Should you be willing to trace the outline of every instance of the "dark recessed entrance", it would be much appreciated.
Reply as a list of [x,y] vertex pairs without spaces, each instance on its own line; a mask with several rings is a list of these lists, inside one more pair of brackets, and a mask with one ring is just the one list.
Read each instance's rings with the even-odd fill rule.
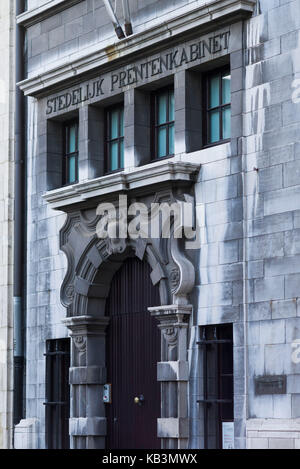
[[152,285],[150,277],[151,270],[148,264],[140,261],[136,258],[128,258],[113,279],[106,305],[106,315],[110,316],[110,323],[107,333],[107,359],[108,381],[112,386],[112,404],[106,404],[108,425],[107,448],[112,449],[160,449],[160,441],[157,437],[157,419],[160,415],[160,387],[157,381],[157,363],[160,359],[160,334],[156,322],[147,311],[147,307],[160,305],[159,288]]

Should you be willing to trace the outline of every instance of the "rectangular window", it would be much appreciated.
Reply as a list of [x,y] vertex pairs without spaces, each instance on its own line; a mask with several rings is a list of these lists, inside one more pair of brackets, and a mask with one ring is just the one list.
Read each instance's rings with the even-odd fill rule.
[[72,184],[78,182],[78,121],[74,119],[74,121],[66,123],[64,126],[64,140],[63,175],[63,184],[65,185]]
[[46,441],[47,449],[69,449],[69,428],[70,406],[69,372],[70,362],[70,339],[60,339],[58,340],[50,340],[46,342],[46,400],[45,404],[46,410]]
[[111,108],[107,109],[106,114],[106,150],[107,172],[112,172],[122,170],[124,167],[124,105],[119,105]]
[[205,125],[204,132],[205,140],[206,145],[212,145],[229,140],[231,135],[231,77],[229,69],[219,71],[207,74],[204,80],[205,113],[204,124]]
[[152,154],[154,159],[157,159],[172,156],[174,155],[175,120],[174,103],[174,90],[171,88],[166,88],[157,92],[153,95],[152,112],[153,110],[152,127],[153,133],[152,142]]
[[231,323],[225,325],[221,325],[201,327],[200,332],[200,340],[198,344],[201,348],[203,360],[202,359],[203,377],[203,398],[197,401],[203,406],[204,440],[204,449],[222,449],[222,437],[223,423],[234,422],[233,403],[233,328]]

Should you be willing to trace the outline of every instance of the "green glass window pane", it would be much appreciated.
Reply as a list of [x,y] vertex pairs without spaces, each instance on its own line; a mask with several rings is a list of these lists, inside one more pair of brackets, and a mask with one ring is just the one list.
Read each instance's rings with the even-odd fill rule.
[[219,76],[215,76],[210,79],[210,91],[209,104],[209,108],[211,108],[216,107],[220,105],[220,96],[219,80],[220,80]]
[[76,158],[77,157],[74,156],[70,157],[68,163],[69,161],[68,168],[68,183],[72,183],[76,182]]
[[124,109],[122,109],[124,108],[120,109],[120,136],[123,137],[124,135]]
[[174,154],[174,124],[173,124],[169,126],[169,154],[172,155]]
[[73,153],[77,151],[76,141],[77,139],[77,126],[74,124],[69,127],[69,139],[67,152],[69,153]]
[[167,139],[167,130],[164,126],[163,128],[158,129],[158,148],[157,155],[159,158],[167,155],[166,143]]
[[158,100],[158,125],[165,123],[167,120],[167,104],[168,94],[166,93],[159,95]]
[[169,96],[169,121],[174,121],[175,117],[174,112],[174,91],[170,91]]
[[118,142],[112,142],[110,145],[110,155],[111,171],[117,170],[118,168]]
[[231,75],[227,75],[223,77],[222,78],[222,104],[226,104],[231,102]]
[[111,120],[110,125],[110,138],[113,139],[118,138],[119,134],[119,114],[118,110],[113,110],[112,112],[111,110],[110,117]]
[[229,139],[231,136],[231,108],[229,107],[222,111],[222,119],[223,131],[222,129],[223,135],[223,139]]
[[210,127],[209,142],[212,143],[218,142],[220,139],[220,115],[219,111],[214,111],[209,114],[210,123]]
[[120,142],[120,169],[123,169],[124,167],[124,142],[123,138]]

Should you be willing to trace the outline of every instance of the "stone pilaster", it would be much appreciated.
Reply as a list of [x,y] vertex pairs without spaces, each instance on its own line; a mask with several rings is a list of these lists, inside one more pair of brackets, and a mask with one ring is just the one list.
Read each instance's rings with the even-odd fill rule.
[[69,430],[71,439],[71,447],[74,449],[101,449],[105,448],[106,427],[105,408],[102,400],[103,386],[106,381],[105,346],[106,329],[110,319],[107,317],[77,316],[68,318],[63,321],[70,331],[72,342],[70,377],[71,393],[71,414]]
[[158,436],[162,442],[162,448],[167,449],[183,449],[187,447],[189,434],[188,409],[188,380],[189,374],[187,356],[187,339],[188,323],[192,310],[192,305],[170,305],[151,308],[148,309],[152,316],[154,316],[159,322],[158,326],[161,331],[161,360],[158,364],[157,369],[157,378],[161,385],[161,418],[158,419]]

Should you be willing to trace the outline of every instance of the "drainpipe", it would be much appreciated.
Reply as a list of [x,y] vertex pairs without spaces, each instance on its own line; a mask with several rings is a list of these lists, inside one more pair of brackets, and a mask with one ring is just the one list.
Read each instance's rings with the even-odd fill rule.
[[[14,312],[13,316],[14,328],[14,383],[13,406],[13,421],[14,425],[18,424],[24,417],[24,369],[25,359],[24,355],[25,345],[25,302],[24,298],[25,272],[25,242],[24,238],[25,228],[25,132],[25,97],[17,85],[15,91],[15,179],[14,232],[14,296],[13,300]],[[16,84],[24,78],[24,43],[25,37],[23,27],[16,25],[15,60],[15,72]],[[16,0],[16,17],[25,11],[25,0]]]
[[131,19],[129,4],[129,0],[123,0],[123,8],[125,23],[125,30],[126,36],[129,36],[133,34]]
[[110,0],[103,0],[105,6],[108,14],[112,22],[116,33],[118,38],[120,39],[124,39],[125,37],[123,30],[115,14],[111,4]]

